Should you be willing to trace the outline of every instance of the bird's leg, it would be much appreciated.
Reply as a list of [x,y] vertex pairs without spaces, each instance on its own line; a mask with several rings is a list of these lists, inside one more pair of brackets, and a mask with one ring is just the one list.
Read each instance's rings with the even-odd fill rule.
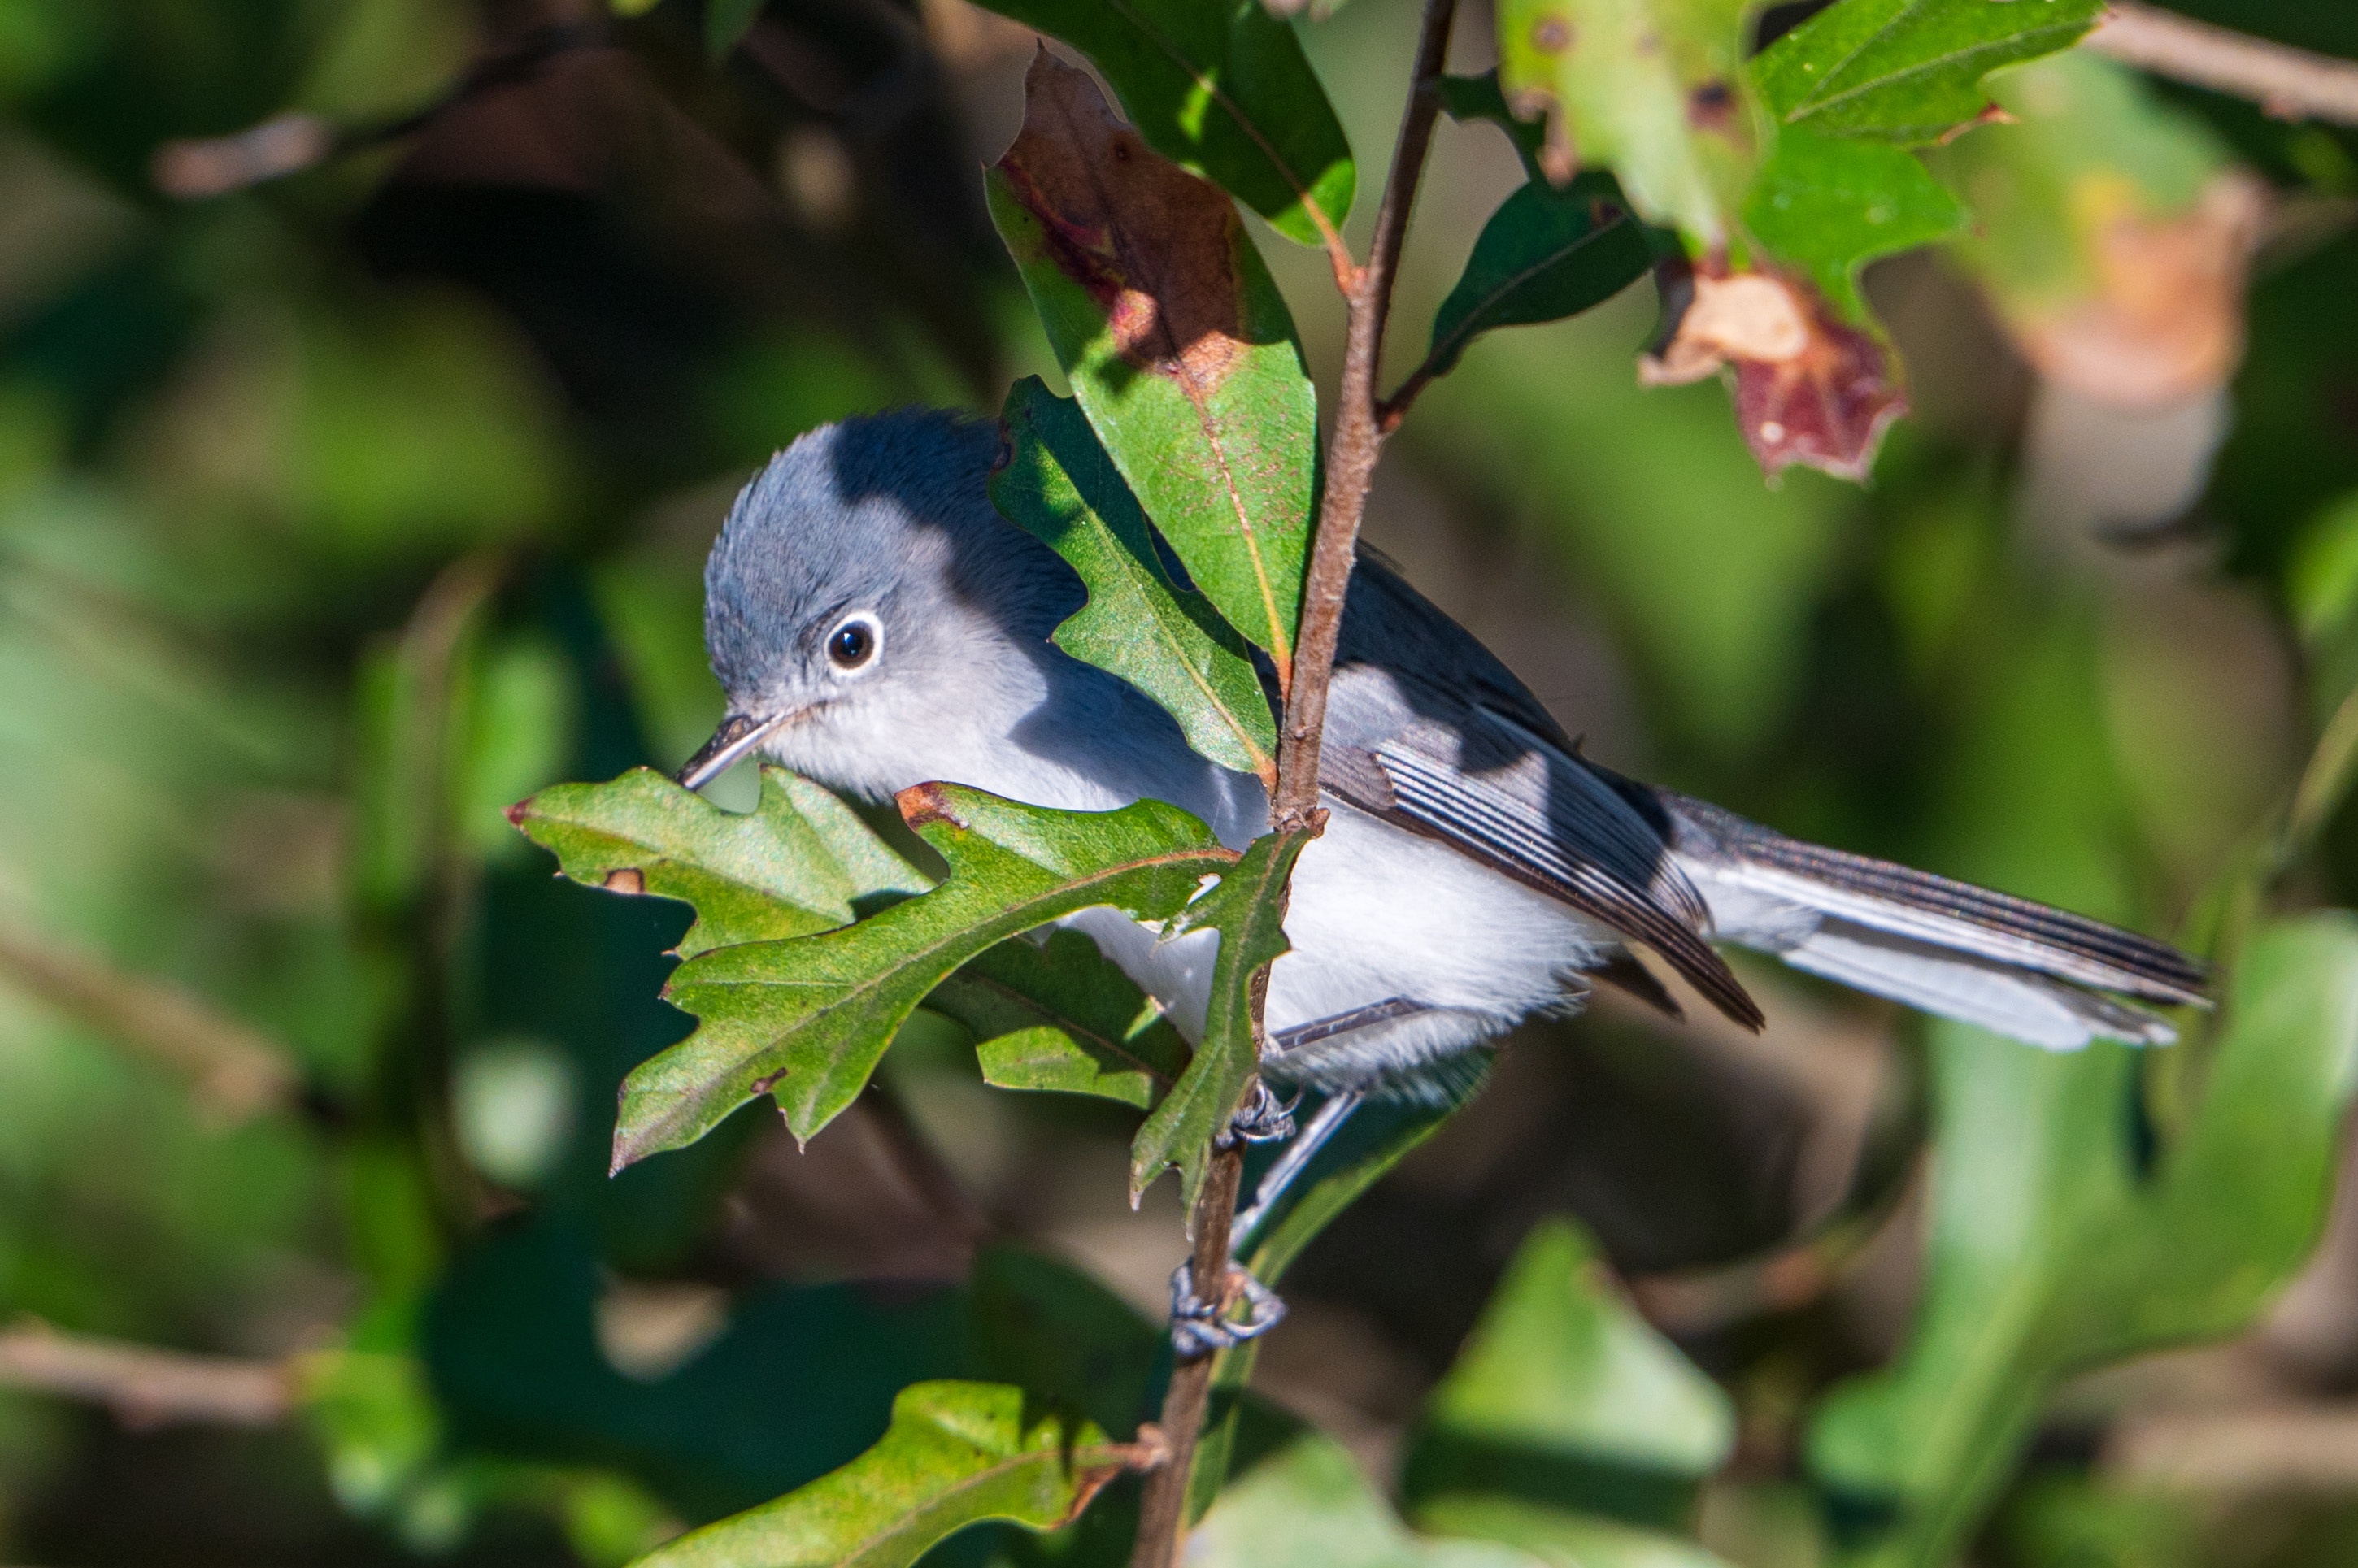
[[1239,1249],[1273,1210],[1276,1204],[1367,1096],[1364,1088],[1340,1090],[1325,1100],[1301,1134],[1260,1180],[1249,1207],[1235,1218],[1231,1233]]
[[1292,1112],[1299,1103],[1299,1095],[1282,1103],[1262,1080],[1255,1079],[1252,1096],[1234,1115],[1228,1127],[1215,1137],[1215,1146],[1223,1149],[1234,1147],[1238,1142],[1253,1143],[1282,1141],[1293,1136],[1296,1129]]

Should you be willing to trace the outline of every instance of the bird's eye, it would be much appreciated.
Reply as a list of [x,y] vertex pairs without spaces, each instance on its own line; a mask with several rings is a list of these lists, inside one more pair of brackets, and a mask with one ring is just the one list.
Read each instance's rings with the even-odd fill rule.
[[875,660],[882,648],[882,628],[875,617],[865,612],[847,618],[828,634],[826,644],[827,658],[838,672],[848,674],[863,669]]

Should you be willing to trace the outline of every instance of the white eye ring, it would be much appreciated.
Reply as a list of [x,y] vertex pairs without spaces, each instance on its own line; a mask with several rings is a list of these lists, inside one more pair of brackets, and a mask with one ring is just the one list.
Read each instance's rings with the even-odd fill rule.
[[846,617],[828,632],[824,644],[826,654],[834,674],[840,677],[860,675],[872,667],[881,656],[884,643],[884,630],[879,618],[872,612],[863,611]]

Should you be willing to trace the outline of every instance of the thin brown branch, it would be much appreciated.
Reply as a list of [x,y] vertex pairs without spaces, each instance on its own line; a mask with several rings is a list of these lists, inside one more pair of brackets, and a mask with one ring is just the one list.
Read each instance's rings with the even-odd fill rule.
[[1319,756],[1327,691],[1360,524],[1384,432],[1377,394],[1377,379],[1399,255],[1440,104],[1438,92],[1455,0],[1427,0],[1412,83],[1369,257],[1347,292],[1349,310],[1346,356],[1295,654],[1281,741],[1278,788],[1272,805],[1272,826],[1278,832],[1312,827],[1317,812]]
[[[1174,1370],[1159,1422],[1166,1454],[1145,1476],[1131,1568],[1171,1568],[1181,1543],[1192,1465],[1208,1406],[1215,1357],[1207,1353],[1180,1361]],[[1216,1152],[1195,1209],[1196,1225],[1191,1267],[1199,1292],[1228,1277],[1231,1229],[1241,1180],[1242,1151],[1233,1147]]]
[[293,1405],[294,1378],[286,1364],[189,1354],[62,1332],[29,1321],[0,1332],[0,1387],[52,1394],[107,1405],[125,1425],[142,1429],[178,1423],[204,1423],[254,1427],[274,1425],[287,1417]]
[[[1330,246],[1337,280],[1349,306],[1346,359],[1281,737],[1278,784],[1271,801],[1271,827],[1280,832],[1314,828],[1319,819],[1317,775],[1326,698],[1359,527],[1382,437],[1376,381],[1399,255],[1440,105],[1438,89],[1456,0],[1427,0],[1407,103],[1368,263],[1355,267],[1337,239]],[[1174,1369],[1160,1422],[1169,1456],[1146,1475],[1131,1568],[1169,1568],[1178,1555],[1195,1455],[1209,1400],[1215,1359],[1208,1354],[1183,1360]],[[1239,1149],[1217,1152],[1193,1215],[1193,1276],[1199,1283],[1225,1279],[1243,1160]],[[1253,1014],[1258,1043],[1266,974],[1255,985]]]
[[201,1112],[230,1124],[295,1104],[300,1090],[300,1075],[286,1047],[192,992],[167,981],[125,971],[96,957],[9,923],[0,922],[0,980],[188,1078]]
[[2152,73],[2258,103],[2270,116],[2287,120],[2314,119],[2358,125],[2358,63],[2257,38],[2130,0],[2117,0],[2085,41],[2090,49]]

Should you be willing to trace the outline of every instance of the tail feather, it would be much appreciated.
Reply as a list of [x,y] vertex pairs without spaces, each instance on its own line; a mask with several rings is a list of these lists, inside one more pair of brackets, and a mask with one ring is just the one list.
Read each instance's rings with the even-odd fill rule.
[[2198,962],[2165,944],[2053,908],[1896,865],[1790,839],[1702,801],[1658,791],[1655,800],[1669,818],[1673,852],[1705,897],[1718,938],[1772,953],[1795,968],[2051,1049],[2077,1048],[2094,1037],[2158,1044],[2176,1038],[2168,1020],[2119,996],[2172,1005],[2208,1005],[2205,971]]

